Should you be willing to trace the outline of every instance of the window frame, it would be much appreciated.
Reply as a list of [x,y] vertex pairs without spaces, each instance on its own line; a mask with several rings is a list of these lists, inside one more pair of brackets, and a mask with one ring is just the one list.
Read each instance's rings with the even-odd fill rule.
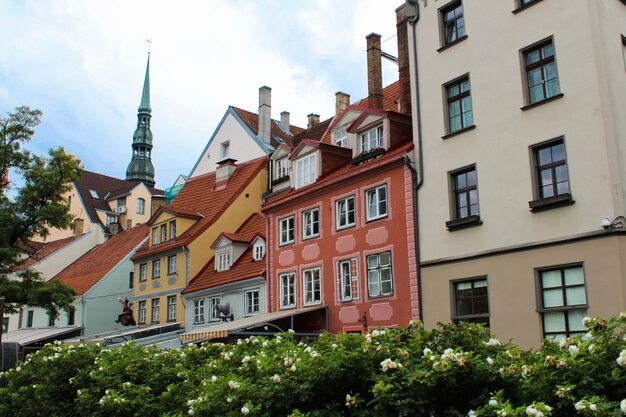
[[157,245],[159,242],[159,228],[157,227],[153,227],[152,230],[152,245]]
[[34,317],[34,310],[27,310],[27,315],[26,326],[27,328],[31,328],[33,327]]
[[316,153],[312,153],[299,158],[296,161],[296,178],[295,189],[298,189],[314,183],[315,183],[317,176],[317,157]]
[[274,171],[273,180],[280,180],[285,179],[289,177],[289,161],[287,155],[279,158],[274,161]]
[[177,272],[177,255],[169,255],[167,259],[167,271],[168,275],[175,275]]
[[221,304],[222,297],[221,294],[220,295],[216,295],[208,297],[208,318],[209,322],[213,322],[220,321],[221,319],[219,315],[216,310],[217,305]]
[[177,304],[176,295],[171,295],[173,296],[167,296],[166,301],[167,299],[167,321],[170,322],[175,322],[177,318]]
[[[278,220],[279,226],[278,234],[279,242],[279,246],[291,244],[295,243],[295,215],[291,215],[282,218]],[[288,240],[283,240],[283,231],[285,231],[287,235],[286,238]]]
[[167,241],[167,230],[168,228],[166,223],[160,225],[160,235],[161,233],[160,243],[163,243]]
[[[473,115],[473,107],[471,93],[471,83],[469,73],[467,73],[459,77],[444,84],[444,91],[446,123],[445,122],[446,132],[444,138],[464,132],[475,127]],[[460,124],[458,128],[453,130],[452,121],[452,106],[457,102],[459,106],[459,113],[458,115]],[[469,98],[469,110],[464,111],[464,99]],[[450,98],[450,93],[452,88],[458,88],[458,93]],[[466,124],[464,121],[464,114],[469,114],[470,121]],[[466,91],[462,91],[463,87],[466,83],[467,89]]]
[[151,324],[159,324],[160,322],[160,298],[152,298],[151,301]]
[[[553,37],[550,36],[520,50],[521,63],[523,71],[523,78],[525,105],[521,110],[526,110],[547,102],[557,99],[563,96],[559,80],[558,68],[556,56],[556,49]],[[531,89],[539,84],[531,86],[530,81],[530,73],[540,68],[541,81],[541,89],[543,98],[535,100],[532,97]],[[556,80],[556,92],[548,97],[546,83]],[[554,67],[554,78],[549,79],[545,79],[545,70],[551,63]],[[539,52],[539,60],[530,64],[528,62],[528,56],[535,52]],[[544,58],[544,48],[549,45],[552,47],[552,55]]]
[[[392,268],[393,261],[392,252],[389,250],[365,256],[365,268],[367,280],[368,296],[369,299],[391,296],[394,294],[393,274],[393,266]],[[383,285],[382,274],[383,269],[389,269],[389,280],[384,280],[390,282],[390,291],[386,293],[382,290]],[[377,270],[377,277],[378,275],[377,283],[379,290],[377,294],[372,294],[371,287],[370,273]],[[384,254],[388,254],[389,258],[389,265],[381,265],[380,258]],[[377,259],[377,266],[374,268],[370,268],[370,264],[369,259],[376,257]]]
[[143,263],[139,265],[139,282],[143,282],[147,281],[147,263]]
[[515,0],[515,9],[511,13],[516,14],[542,1],[543,0]]
[[[356,202],[355,195],[351,195],[341,198],[337,199],[335,202],[335,230],[342,230],[356,226]],[[350,211],[349,204],[350,199],[352,202],[352,208]],[[343,217],[345,217],[345,224],[342,224],[341,219]],[[343,202],[345,209],[340,207]],[[350,223],[350,212],[352,217],[352,221]]]
[[174,221],[170,221],[169,224],[170,240],[174,240],[176,237],[176,220],[172,220]]
[[[451,288],[451,320],[456,323],[461,322],[486,322],[486,325],[489,329],[490,323],[489,288],[488,276],[480,276],[476,277],[466,278],[454,280],[450,282]],[[460,299],[470,299],[472,304],[472,312],[468,314],[462,314],[459,310],[459,291],[458,286],[461,284],[471,284],[472,294],[476,288],[484,288],[482,287],[475,287],[475,283],[485,282],[486,293],[483,297],[486,299],[487,311],[485,312],[476,312],[475,309],[474,300],[481,297],[474,294]]]
[[193,300],[193,324],[196,325],[205,323],[206,319],[205,298],[197,298]]
[[145,214],[145,199],[141,198],[137,198],[136,214],[141,214],[141,215]]
[[138,303],[138,324],[146,324],[147,320],[147,300],[139,300]]
[[321,267],[317,266],[317,267],[308,268],[301,270],[302,282],[302,302],[303,306],[318,305],[322,303],[322,288]]
[[[439,8],[440,41],[441,47],[438,51],[441,51],[467,38],[467,34],[465,20],[465,13],[463,4],[461,0],[453,0]],[[449,12],[455,11],[460,8],[461,9],[459,14],[454,17],[454,19],[448,20],[446,16]],[[454,33],[456,33],[454,39],[449,39],[448,27],[454,27]],[[463,24],[459,26],[456,22],[460,20]],[[458,34],[460,30],[462,33]]]
[[[297,304],[297,287],[296,272],[286,272],[278,274],[279,288],[279,303],[280,309],[288,309],[295,308]],[[285,282],[285,278],[289,280],[288,282]],[[284,291],[287,289],[287,293]],[[289,301],[286,304],[285,301]]]
[[158,259],[152,261],[152,274],[151,278],[153,279],[160,278],[161,274],[160,268],[162,266],[160,265],[161,261],[162,260]]
[[[337,274],[338,302],[351,302],[359,299],[360,287],[359,289],[360,284],[358,272],[359,265],[357,257],[342,259],[337,262]],[[345,291],[349,288],[349,294]],[[347,265],[347,269],[343,267]]]
[[[320,236],[320,211],[319,207],[316,207],[302,212],[302,240],[312,239]],[[308,228],[311,231],[307,231]]]
[[255,261],[259,261],[263,259],[265,255],[266,248],[265,247],[265,242],[261,239],[257,239],[253,245],[253,258]]
[[[389,199],[389,195],[387,189],[387,184],[382,184],[365,190],[365,214],[366,222],[372,221],[387,217],[389,214],[389,209],[388,205]],[[370,211],[370,207],[376,206],[376,215],[371,215]],[[385,195],[383,200],[380,199],[379,192],[383,188]],[[380,205],[382,201],[384,201],[384,213],[380,214]],[[371,198],[375,196],[377,200],[372,204]]]
[[[384,123],[381,123],[359,134],[359,144],[358,148],[360,153],[365,153],[370,152],[376,149],[383,148],[385,143],[384,138]],[[375,133],[374,141],[372,141],[372,133]],[[372,142],[376,142],[373,144],[376,146],[372,146]]]
[[[446,226],[449,231],[482,224],[480,216],[480,207],[478,185],[477,168],[475,164],[452,171],[448,175],[449,179],[450,199],[450,208],[451,220],[446,222]],[[475,184],[469,186],[467,176],[470,172],[474,172]],[[458,188],[458,180],[463,174],[465,177],[465,186]],[[460,206],[459,199],[461,195],[465,196],[465,206]],[[475,197],[476,203],[472,205],[471,200],[472,192],[475,192]],[[472,206],[476,206],[476,213],[472,213]],[[462,209],[467,210],[467,214],[462,216]]]
[[216,257],[215,264],[215,268],[217,272],[225,271],[229,270],[232,265],[232,254],[230,249],[223,250],[215,253],[215,259]]
[[346,128],[344,128],[337,131],[333,134],[333,142],[335,146],[339,146],[345,148],[350,148],[349,143],[348,137],[348,133]]
[[[244,290],[244,315],[245,317],[257,315],[260,313],[260,288],[259,287],[255,288]],[[253,295],[252,296],[252,300],[249,300],[249,294]],[[256,301],[254,295],[256,293]],[[252,302],[252,304],[249,303]]]
[[227,141],[221,142],[220,145],[220,160],[228,159],[230,156],[230,142],[228,139]]

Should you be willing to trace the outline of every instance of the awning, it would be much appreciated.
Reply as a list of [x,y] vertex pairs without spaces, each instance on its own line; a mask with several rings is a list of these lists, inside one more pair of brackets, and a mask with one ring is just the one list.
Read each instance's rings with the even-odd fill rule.
[[182,328],[183,322],[174,322],[176,323],[171,323],[142,326],[136,326],[132,327],[127,330],[121,330],[111,331],[99,334],[94,334],[65,341],[64,343],[71,344],[87,343],[88,344],[102,343],[107,345],[126,342],[132,340],[136,340],[147,337],[178,331]]
[[33,328],[23,328],[7,333],[2,336],[2,342],[13,342],[18,343],[23,346],[26,346],[35,343],[50,340],[59,340],[64,339],[60,336],[66,335],[70,337],[75,335],[71,333],[76,333],[82,330],[82,326],[70,326],[66,327]]
[[227,337],[231,334],[244,330],[259,327],[264,324],[280,319],[307,313],[323,309],[327,309],[325,305],[320,305],[313,307],[298,309],[284,310],[247,317],[233,321],[206,327],[185,333],[181,334],[179,338],[181,342],[190,342],[206,340],[223,338]]

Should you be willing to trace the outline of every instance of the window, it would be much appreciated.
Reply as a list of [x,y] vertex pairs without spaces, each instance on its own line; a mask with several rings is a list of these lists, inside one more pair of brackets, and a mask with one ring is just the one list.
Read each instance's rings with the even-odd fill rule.
[[512,11],[515,14],[528,7],[542,0],[516,0],[516,9]]
[[167,299],[167,321],[171,322],[172,321],[176,321],[177,313],[177,309],[176,296],[168,296]]
[[134,271],[130,271],[129,276],[129,287],[130,289],[134,288]]
[[582,265],[538,271],[538,276],[540,292],[539,303],[539,310],[542,317],[544,337],[557,340],[577,334],[585,333],[586,329],[582,322],[587,313],[587,303],[583,270]]
[[156,298],[151,300],[151,323],[159,323],[159,316],[160,310],[159,312],[160,300],[159,298]]
[[229,158],[229,154],[230,142],[228,141],[224,141],[226,142],[221,143],[220,155],[221,159],[224,159]]
[[146,281],[147,277],[147,264],[145,263],[143,264],[141,264],[139,268],[139,282]]
[[176,258],[177,260],[176,255],[173,255],[168,257],[168,275],[171,275],[176,274],[177,271]]
[[173,221],[169,223],[170,235],[170,239],[172,239],[172,240],[176,238],[176,221]]
[[295,273],[288,273],[279,275],[280,289],[280,307],[282,308],[295,307],[296,303],[296,292],[295,294],[296,286],[296,278]]
[[160,227],[161,231],[161,242],[163,242],[167,241],[167,226],[166,224],[162,224]]
[[107,213],[106,218],[106,225],[109,226],[112,224],[116,223],[116,217],[112,215],[108,215]]
[[117,199],[117,203],[118,213],[124,213],[125,211],[126,202],[126,198],[124,197]]
[[336,229],[341,229],[353,226],[355,225],[355,200],[354,196],[350,196],[336,201]]
[[370,297],[384,296],[393,294],[392,274],[391,263],[391,254],[389,251],[378,254],[367,256],[366,262],[367,266],[368,292]]
[[461,1],[454,1],[440,10],[442,27],[443,43],[444,46],[452,44],[462,39],[466,35],[464,22],[463,7]]
[[73,311],[68,312],[68,318],[67,322],[68,326],[70,325],[74,325],[75,323],[75,310],[71,310]]
[[51,327],[55,326],[55,321],[56,323],[55,317],[50,313],[48,313],[48,326]]
[[209,321],[216,321],[220,320],[220,315],[217,307],[221,302],[221,297],[219,296],[209,297]]
[[531,47],[523,51],[523,55],[525,68],[528,104],[533,104],[547,99],[556,96],[560,93],[554,50],[552,39],[535,46]]
[[470,84],[468,75],[448,84],[445,87],[447,103],[448,133],[452,133],[473,126],[472,107],[470,93]]
[[152,228],[152,244],[155,245],[159,243],[159,241],[158,236],[159,236],[158,232],[158,228],[157,227],[153,227],[155,228]]
[[98,195],[97,191],[93,190],[94,189],[89,189],[90,194],[92,197],[92,198],[96,199],[100,199],[99,195]]
[[294,225],[295,221],[295,216],[289,216],[291,217],[284,218],[279,221],[279,244],[282,245],[293,243],[295,239],[294,233],[295,227]]
[[364,133],[360,134],[359,151],[362,152],[367,152],[377,148],[383,148],[383,126],[381,125]]
[[217,271],[223,271],[229,269],[231,265],[231,255],[229,251],[227,251],[223,252],[217,253],[216,268]]
[[296,188],[298,188],[311,184],[315,182],[316,174],[316,154],[312,154],[299,159],[296,162]]
[[539,146],[533,149],[534,160],[535,164],[536,198],[542,199],[570,193],[564,143],[563,139],[543,145]]
[[338,262],[338,275],[339,301],[350,301],[359,298],[358,264],[357,258],[350,259]]
[[244,310],[246,316],[258,314],[260,311],[260,302],[259,289],[254,289],[252,290],[248,290],[244,292]]
[[338,131],[334,134],[335,140],[335,145],[338,146],[345,147],[349,147],[348,141],[348,137],[346,129],[343,129]]
[[462,321],[467,322],[474,322],[483,323],[489,328],[489,314],[488,293],[487,278],[459,281],[453,283],[453,321],[458,322]]
[[376,188],[369,190],[367,190],[365,194],[366,198],[366,219],[367,221],[376,219],[384,217],[387,215],[387,196],[386,185],[383,185]]
[[302,217],[302,229],[303,239],[308,239],[314,237],[319,236],[319,208],[314,209],[303,212]]
[[283,178],[288,177],[289,173],[289,162],[286,156],[281,158],[274,161],[274,179],[279,179]]
[[257,261],[262,260],[265,254],[265,243],[262,239],[257,239],[253,246],[253,259]]
[[145,201],[143,198],[139,198],[137,201],[136,213],[139,214],[144,214],[145,212]]
[[152,278],[159,278],[160,276],[160,260],[156,260],[152,261]]
[[34,315],[34,311],[32,310],[28,310],[27,313],[27,323],[26,327],[30,328],[33,327]]
[[303,304],[306,305],[319,304],[321,301],[321,289],[320,272],[320,268],[311,268],[303,271]]
[[461,219],[479,215],[479,210],[477,192],[477,179],[475,166],[452,174],[452,178],[454,205],[454,219]]
[[147,316],[146,311],[146,300],[143,300],[138,302],[138,324],[145,324]]
[[194,302],[194,319],[193,323],[196,324],[201,324],[205,322],[205,301],[204,297],[199,299],[195,299]]

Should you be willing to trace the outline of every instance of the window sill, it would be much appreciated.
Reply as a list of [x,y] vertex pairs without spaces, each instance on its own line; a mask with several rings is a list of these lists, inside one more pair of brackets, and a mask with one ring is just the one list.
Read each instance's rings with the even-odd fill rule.
[[296,241],[291,241],[289,242],[279,243],[279,247],[283,247],[294,244],[295,242]]
[[514,14],[516,14],[538,3],[543,0],[535,0],[530,3],[520,6],[511,12]]
[[362,153],[356,156],[352,159],[352,165],[357,165],[385,154],[386,150],[383,148],[376,148],[371,150],[364,153]]
[[471,227],[477,226],[482,224],[482,222],[479,215],[473,215],[467,217],[451,220],[446,223],[446,227],[449,231],[453,231]]
[[386,297],[390,297],[393,296],[393,293],[389,293],[391,294],[387,294],[375,295],[373,296],[368,294],[368,299],[370,300],[374,299],[378,299]]
[[538,212],[548,210],[565,206],[571,205],[575,203],[570,193],[566,193],[552,197],[535,200],[529,202],[529,207],[532,212]]
[[289,175],[285,175],[285,176],[280,177],[273,180],[272,179],[271,185],[275,185],[289,180]]
[[302,237],[302,241],[310,240],[312,239],[319,238],[319,233],[314,235],[308,236],[304,236]]
[[290,305],[288,306],[280,306],[279,310],[287,310],[294,309],[297,307],[294,305]]
[[176,319],[169,319],[168,318],[167,323],[171,323],[176,322]]
[[199,320],[198,322],[194,322],[193,325],[204,325],[205,323],[204,321],[200,322]]
[[378,217],[366,218],[365,223],[369,223],[389,217],[388,216],[386,213],[385,215],[379,216]]
[[335,231],[338,232],[340,232],[354,228],[356,225],[356,223],[352,224],[351,224],[340,227],[336,227]]
[[438,49],[437,48],[437,52],[441,52],[463,41],[468,38],[468,35],[464,35],[453,42],[447,44]]
[[476,128],[476,125],[472,125],[461,129],[447,134],[441,137],[441,138],[445,140],[446,139],[459,135],[468,131],[470,131]]
[[525,111],[541,105],[561,98],[565,95],[563,93],[559,93],[559,94],[553,96],[531,104],[529,104],[520,108],[523,111]]

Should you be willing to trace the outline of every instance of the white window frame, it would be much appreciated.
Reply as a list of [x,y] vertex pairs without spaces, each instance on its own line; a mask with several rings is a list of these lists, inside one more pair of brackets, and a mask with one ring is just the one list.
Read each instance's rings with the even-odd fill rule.
[[[392,265],[393,261],[391,252],[389,251],[379,253],[366,256],[366,268],[367,274],[368,294],[369,298],[375,298],[393,295],[393,278]],[[381,265],[381,255],[383,255],[388,253],[389,260],[389,264]],[[390,282],[390,291],[386,292],[383,292],[383,282]],[[384,269],[389,271],[389,280],[383,280],[382,278]],[[370,259],[374,258],[376,258],[376,267],[370,268]],[[378,292],[372,291],[374,281],[378,288]]]
[[169,322],[176,321],[177,311],[176,295],[172,296],[169,296],[166,298],[167,302],[167,321]]
[[160,309],[160,298],[155,298],[151,299],[151,323],[159,323]]
[[176,274],[177,270],[177,255],[172,255],[168,257],[168,275],[171,275]]
[[193,299],[194,305],[194,313],[193,324],[204,324],[206,319],[205,306],[205,299],[203,298]]
[[[279,220],[279,245],[285,245],[289,244],[294,243],[295,239],[295,216],[291,215],[292,216],[285,217]],[[286,234],[285,238],[283,238],[283,234]]]
[[[338,274],[338,287],[339,301],[346,302],[358,299],[358,274],[356,270],[358,267],[358,260],[355,258],[342,260],[337,262]],[[351,267],[353,262],[356,268]],[[354,283],[356,283],[356,287],[352,288]]]
[[274,179],[280,179],[288,176],[289,174],[289,161],[286,155],[274,161]]
[[225,251],[221,251],[216,253],[216,258],[215,265],[216,271],[224,271],[229,269],[232,264],[232,258],[230,249]]
[[158,227],[153,227],[152,230],[152,245],[155,245],[159,243],[159,231]]
[[305,306],[321,304],[322,294],[321,271],[321,267],[316,267],[303,270],[302,273],[302,285],[303,295],[302,301]]
[[280,298],[279,300],[281,309],[293,308],[296,307],[296,272],[290,272],[286,273],[279,274],[279,278]]
[[260,313],[260,288],[253,288],[255,289],[244,290],[244,316],[251,316],[256,315]]
[[231,141],[225,141],[220,144],[220,156],[221,160],[229,158],[230,142]]
[[318,207],[302,212],[302,239],[308,239],[318,237],[320,233],[320,211]]
[[147,304],[146,300],[140,300],[138,303],[138,324],[145,324],[147,319],[147,312],[146,307],[147,309]]
[[147,263],[142,263],[144,264],[140,264],[139,269],[139,282],[142,282],[147,280]]
[[166,224],[162,224],[161,226],[160,224],[161,233],[161,237],[160,242],[162,243],[167,241],[167,226]]
[[368,152],[374,149],[384,147],[384,128],[382,124],[381,124],[359,135],[359,152]]
[[[384,184],[365,191],[366,215],[366,221],[374,220],[388,216],[388,195],[387,188],[386,184]],[[381,213],[380,205],[384,200],[384,213]],[[384,192],[384,198],[381,198],[380,193],[382,189]]]
[[209,313],[208,311],[209,321],[210,322],[220,321],[220,317],[217,312],[215,307],[221,303],[221,299],[222,299],[221,295],[216,295],[218,296],[214,296],[208,297]]
[[156,260],[153,260],[152,263],[152,278],[159,278],[161,275],[160,267],[161,261],[160,259]]
[[176,221],[174,220],[169,223],[170,239],[172,240],[176,238]]
[[253,248],[253,256],[254,260],[259,261],[263,259],[265,255],[265,243],[263,240],[259,239],[254,243]]
[[[336,222],[335,226],[336,230],[340,230],[355,226],[356,224],[356,206],[355,195],[350,196],[346,197],[336,200],[335,205]],[[351,200],[352,208],[350,211],[349,202]],[[342,224],[342,218],[343,218],[346,223]],[[352,217],[352,221],[350,223],[350,213]]]
[[137,201],[136,213],[138,214],[142,214],[142,216],[145,212],[145,199],[141,198],[138,198]]
[[334,144],[341,147],[348,148],[350,147],[348,141],[348,134],[346,129],[345,128],[335,132],[334,137]]
[[317,161],[316,154],[314,153],[303,157],[296,160],[296,189],[309,185],[315,182],[316,178],[317,165]]

